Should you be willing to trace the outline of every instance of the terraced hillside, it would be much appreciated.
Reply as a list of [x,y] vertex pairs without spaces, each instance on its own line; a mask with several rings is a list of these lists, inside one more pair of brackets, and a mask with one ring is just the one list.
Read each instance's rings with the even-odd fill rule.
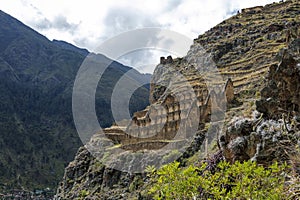
[[[146,164],[142,162],[137,162],[142,156],[147,164],[165,163],[172,158],[178,158],[182,165],[201,159],[202,148],[205,134],[207,141],[219,138],[218,134],[225,130],[228,126],[222,127],[222,123],[228,124],[234,116],[243,117],[251,117],[256,108],[255,102],[261,98],[260,92],[268,84],[266,78],[271,66],[276,66],[282,61],[277,56],[283,48],[288,47],[291,41],[299,38],[300,12],[300,3],[295,0],[291,0],[279,3],[275,3],[261,7],[244,9],[236,15],[226,20],[197,38],[186,56],[182,58],[170,59],[161,58],[161,62],[155,69],[150,90],[150,107],[135,114],[132,121],[105,130],[106,136],[99,134],[95,134],[87,146],[80,149],[75,159],[66,169],[64,178],[58,190],[57,197],[68,198],[76,198],[80,192],[85,191],[85,197],[90,198],[115,199],[151,199],[144,190],[148,182],[147,175],[134,175],[116,170],[104,165],[107,160],[116,158],[111,152],[117,149],[122,149],[130,153],[137,151],[139,159],[132,157],[130,161],[132,168]],[[206,115],[192,115],[192,124],[196,122],[198,128],[191,133],[194,137],[190,147],[184,152],[171,151],[164,155],[146,156],[146,153],[154,149],[164,147],[173,142],[178,142],[176,137],[167,138],[178,131],[176,120],[185,121],[184,114],[186,109],[184,101],[178,98],[179,94],[191,102],[188,106],[192,107],[194,98],[199,109],[203,105],[207,106]],[[98,147],[109,142],[113,141],[114,147],[110,148],[107,155],[101,155],[99,160],[92,156],[99,151]],[[160,129],[154,137],[146,138],[143,133],[151,135],[152,128],[148,131],[147,127],[151,127],[156,124]],[[187,83],[192,89],[194,96],[185,95],[182,90]],[[156,121],[157,116],[167,119],[167,126],[162,126]],[[140,129],[128,135],[128,130],[133,126]],[[206,151],[213,153],[215,146],[207,146]],[[207,92],[204,99],[200,91]],[[176,70],[181,76],[174,75]],[[167,137],[160,137],[165,133]],[[125,157],[119,157],[120,161]],[[136,135],[138,139],[131,136]],[[116,166],[122,164],[117,162]],[[155,109],[160,107],[160,111]]]
[[[229,109],[227,113],[227,121],[235,115],[248,117],[255,109],[255,101],[259,99],[260,95],[260,91],[266,83],[265,78],[269,70],[270,66],[278,64],[279,60],[275,60],[275,55],[291,41],[297,36],[299,21],[299,4],[294,1],[288,1],[280,4],[275,3],[264,7],[258,7],[243,9],[242,12],[223,22],[197,38],[187,56],[181,59],[161,58],[161,62],[157,67],[152,78],[150,100],[152,104],[149,108],[136,114],[131,124],[121,130],[116,126],[105,130],[107,137],[113,140],[117,143],[121,143],[127,150],[132,148],[136,149],[133,145],[142,146],[138,148],[155,148],[155,144],[160,147],[172,139],[178,131],[181,122],[189,117],[184,116],[184,111],[191,109],[193,100],[197,98],[200,115],[199,123],[211,121],[207,118],[212,114],[212,101],[216,102],[214,107],[224,107],[224,103],[222,98],[223,92],[230,93],[234,91],[225,90],[224,86],[227,80],[232,80],[236,97],[235,102],[233,102],[234,96],[227,100]],[[186,83],[191,86],[196,95],[194,98],[191,94],[185,94],[190,92]],[[162,111],[157,110],[158,105],[164,105]],[[280,13],[275,21],[274,13]],[[211,96],[212,91],[219,96]],[[209,62],[202,61],[205,57]],[[182,105],[178,102],[186,101]],[[175,75],[177,72],[183,76]],[[160,116],[159,121],[156,116]],[[155,135],[155,137],[150,137],[150,135]],[[138,137],[142,135],[142,139]]]
[[221,23],[196,39],[194,46],[201,45],[209,52],[211,52],[221,74],[225,77],[229,77],[233,80],[235,91],[239,100],[243,102],[243,106],[234,109],[236,115],[249,115],[255,109],[253,102],[260,97],[259,92],[266,83],[265,78],[269,70],[270,66],[279,62],[275,57],[281,48],[285,48],[292,39],[296,39],[299,33],[300,13],[300,5],[298,1],[284,1],[286,2],[269,4],[264,7],[256,7],[242,10],[242,12]]

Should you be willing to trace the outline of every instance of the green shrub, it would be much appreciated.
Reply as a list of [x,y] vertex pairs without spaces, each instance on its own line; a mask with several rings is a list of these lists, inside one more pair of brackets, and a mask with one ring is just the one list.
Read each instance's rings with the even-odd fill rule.
[[84,199],[86,197],[90,194],[89,191],[83,190],[81,190],[80,193],[79,197],[80,199]]
[[204,172],[203,176],[201,176],[201,182],[200,187],[210,195],[217,199],[284,199],[285,195],[283,194],[284,190],[284,170],[287,166],[280,166],[276,163],[265,169],[264,167],[258,165],[254,162],[249,161],[243,163],[237,162],[232,165],[226,162],[221,162],[218,166],[220,170],[213,174],[208,171]]
[[173,163],[165,165],[160,169],[156,172],[157,176],[154,181],[155,182],[153,186],[148,193],[154,194],[154,199],[191,199],[197,192],[199,187],[200,181],[196,168],[189,166],[188,168],[182,169],[179,168],[179,162],[173,162]]
[[286,165],[280,166],[276,163],[267,168],[258,165],[254,162],[248,161],[243,163],[237,162],[232,165],[226,162],[221,162],[218,164],[217,171],[213,173],[208,170],[203,170],[207,167],[205,163],[199,168],[192,166],[185,168],[179,168],[179,163],[175,162],[164,166],[156,172],[156,176],[152,176],[153,185],[149,191],[150,194],[153,194],[155,199],[192,199],[196,197],[206,199],[286,199],[284,192],[284,182]]

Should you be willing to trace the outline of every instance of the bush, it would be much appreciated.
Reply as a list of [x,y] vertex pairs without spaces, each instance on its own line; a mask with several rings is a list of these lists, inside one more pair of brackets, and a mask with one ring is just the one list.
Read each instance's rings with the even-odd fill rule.
[[158,176],[154,176],[156,180],[152,180],[155,182],[149,192],[150,194],[154,194],[154,199],[190,199],[196,195],[200,184],[200,180],[197,171],[193,166],[189,166],[188,168],[182,169],[179,168],[179,162],[175,162],[170,164],[165,165],[155,173]]
[[152,179],[153,185],[148,193],[153,194],[155,199],[192,199],[196,197],[206,199],[281,199],[285,199],[284,188],[285,173],[286,165],[280,166],[276,163],[267,168],[258,165],[254,162],[249,161],[241,163],[237,162],[232,165],[223,161],[218,164],[218,170],[213,173],[208,170],[205,163],[200,168],[192,166],[185,168],[179,168],[179,163],[175,162],[164,166],[156,172]]

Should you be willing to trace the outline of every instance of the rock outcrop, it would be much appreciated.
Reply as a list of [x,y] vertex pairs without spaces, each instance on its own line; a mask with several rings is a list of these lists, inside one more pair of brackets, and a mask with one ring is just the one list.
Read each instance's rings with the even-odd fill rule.
[[300,100],[300,55],[297,50],[300,46],[297,38],[296,40],[292,41],[288,48],[282,49],[276,58],[280,61],[278,65],[271,65],[269,71],[267,78],[267,85],[261,91],[261,99],[256,101],[257,109],[260,113],[260,117],[255,116],[251,119],[240,118],[233,120],[225,134],[220,138],[220,142],[225,158],[232,162],[237,160],[241,161],[251,159],[264,164],[268,163],[273,160],[289,161],[290,157],[295,155],[297,146],[300,138],[300,114],[299,110]]
[[[290,116],[294,116],[300,113],[300,62],[299,58],[300,54],[297,51],[300,47],[298,39],[291,43],[290,48],[284,49],[280,52],[278,56],[280,60],[280,65],[272,65],[270,68],[269,74],[267,78],[268,80],[267,86],[261,91],[261,100],[256,103],[258,112],[264,113],[265,117],[278,119],[283,117],[282,115]],[[296,56],[298,53],[298,59]],[[291,51],[295,50],[296,52]]]
[[[74,161],[69,164],[65,171],[65,179],[61,183],[59,187],[58,192],[57,199],[101,199],[105,200],[128,199],[138,195],[138,193],[135,193],[129,190],[130,185],[137,184],[137,178],[134,179],[134,176],[129,174],[118,171],[114,169],[107,168],[101,163],[85,148],[81,147],[78,151]],[[139,179],[144,180],[142,179],[146,177],[139,176]]]

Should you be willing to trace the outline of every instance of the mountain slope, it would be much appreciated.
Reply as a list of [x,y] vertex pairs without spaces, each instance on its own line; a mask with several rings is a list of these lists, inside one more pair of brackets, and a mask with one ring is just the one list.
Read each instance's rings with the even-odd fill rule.
[[[89,52],[62,41],[51,41],[0,10],[0,120],[0,182],[4,191],[10,188],[21,188],[28,189],[49,187],[55,188],[63,173],[63,169],[73,157],[81,142],[76,132],[72,117],[72,89],[76,74],[81,64]],[[96,110],[102,126],[108,126],[112,124],[113,120],[110,109],[110,97],[116,81],[126,72],[132,68],[124,66],[120,63],[114,62],[102,55],[97,55],[99,62],[99,67],[103,67],[107,64],[111,63],[105,75],[99,84],[96,95]],[[148,103],[148,87],[141,87],[133,98],[133,102],[139,103],[131,105],[131,113],[145,107]],[[134,71],[134,76],[141,80],[149,77]]]
[[[290,62],[294,65],[280,65],[285,60],[278,56],[282,48],[287,48],[292,41],[299,39],[300,34],[299,26],[300,22],[299,15],[299,2],[295,0],[290,0],[285,2],[269,4],[263,7],[248,8],[221,23],[197,38],[186,56],[182,58],[175,59],[170,63],[162,63],[157,66],[153,75],[153,79],[169,83],[173,73],[163,69],[173,68],[184,75],[193,86],[202,83],[201,78],[205,77],[211,85],[220,85],[220,80],[216,79],[216,74],[221,75],[224,80],[232,79],[234,91],[234,101],[228,102],[225,120],[220,122],[225,124],[224,130],[216,128],[212,132],[206,133],[207,129],[215,125],[209,122],[200,128],[200,137],[195,137],[195,142],[178,158],[182,166],[189,164],[193,165],[204,157],[204,152],[200,150],[202,145],[204,135],[214,139],[208,149],[213,153],[219,150],[221,145],[224,151],[218,154],[230,161],[248,159],[256,156],[265,160],[264,153],[272,158],[282,159],[280,154],[273,154],[279,137],[284,142],[286,137],[285,133],[269,137],[274,131],[263,135],[265,124],[270,122],[263,118],[256,118],[250,126],[249,122],[256,108],[256,101],[262,97],[265,102],[271,97],[277,100],[274,96],[279,93],[281,98],[285,85],[278,81],[278,90],[273,97],[260,91],[268,85],[267,76],[270,69],[279,66],[280,71],[284,68],[295,67],[295,62]],[[147,188],[151,183],[146,174],[133,174],[119,171],[104,165],[110,157],[112,162],[119,161],[112,156],[94,157],[91,146],[95,148],[97,153],[98,142],[105,141],[102,135],[96,133],[88,145],[79,149],[74,160],[66,168],[64,177],[57,192],[57,199],[71,199],[84,197],[92,199],[152,199],[147,192]],[[133,120],[150,122],[148,112],[155,103],[168,94],[164,87],[152,84],[150,91],[151,107],[138,113]],[[106,136],[112,135],[120,141],[114,148],[124,147],[129,137],[123,138],[122,127],[114,126],[107,130]],[[130,141],[132,146],[139,145],[140,148],[131,148],[144,157],[143,163],[137,163],[142,166],[148,158],[143,155],[148,150],[146,145],[153,141],[148,141],[143,138],[139,141],[135,137]],[[214,63],[217,67],[217,71],[211,70],[202,70],[203,74],[199,74],[195,68],[204,67],[202,58],[208,55],[203,52],[203,48],[212,55]],[[172,93],[181,92],[184,83],[176,80],[172,85]],[[172,119],[180,119],[180,115],[175,114],[183,110],[171,105],[170,109],[173,114]],[[136,163],[132,152],[128,151],[130,156],[128,160],[134,167]],[[236,117],[240,121],[233,123],[231,128],[232,132],[226,131],[230,124],[228,123]],[[171,135],[176,131],[176,127],[168,127],[171,131],[162,132]],[[171,141],[165,138],[156,141],[158,147],[160,141],[167,143]],[[299,79],[292,91],[299,91]],[[165,118],[164,110],[161,106],[160,118]],[[162,120],[151,125],[160,127]],[[275,75],[278,79],[282,76],[282,72]],[[170,158],[173,154],[169,154],[162,158]],[[272,121],[270,123],[282,126],[282,122],[277,124]],[[212,164],[216,161],[208,159]],[[297,137],[299,142],[299,127]],[[293,73],[300,72],[293,69]],[[299,45],[298,47],[298,59],[299,57]],[[287,88],[293,85],[289,83]],[[206,86],[202,84],[204,91]],[[164,160],[157,157],[159,161]],[[170,104],[175,103],[171,100]],[[272,141],[273,137],[276,142]],[[268,152],[271,148],[272,152]]]

